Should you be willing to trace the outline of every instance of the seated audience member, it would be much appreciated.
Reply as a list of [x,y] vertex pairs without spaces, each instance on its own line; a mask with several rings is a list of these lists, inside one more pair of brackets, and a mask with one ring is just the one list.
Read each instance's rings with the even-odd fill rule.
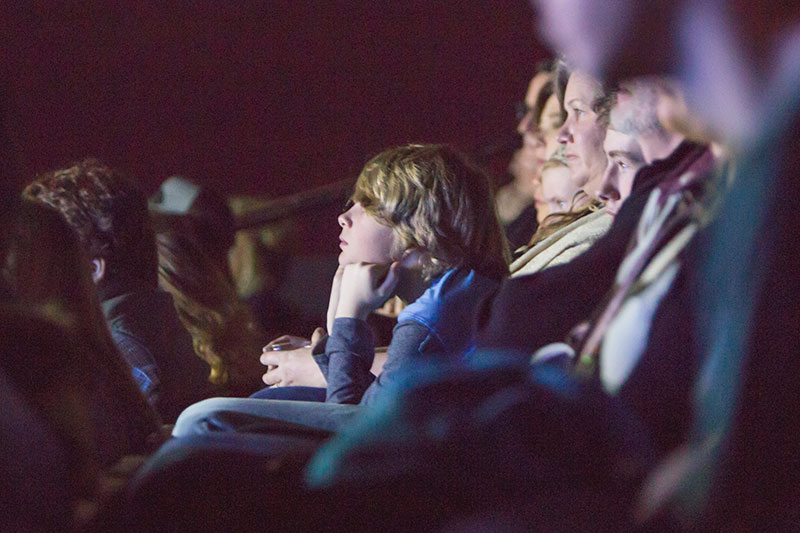
[[[510,266],[511,276],[526,274],[554,265],[566,263],[587,249],[608,229],[609,224],[590,224],[593,218],[585,217],[601,210],[602,206],[598,201],[590,199],[582,191],[574,189],[563,154],[556,153],[542,168],[542,196],[544,200],[540,211],[547,215],[533,236],[528,247],[520,250],[524,251]],[[583,218],[583,223],[575,223]]]
[[557,141],[564,146],[564,154],[574,188],[582,190],[591,198],[598,198],[598,193],[606,166],[606,156],[602,149],[607,125],[607,117],[603,117],[596,111],[596,104],[606,97],[602,83],[588,74],[580,71],[571,71],[564,94],[564,105],[567,117],[558,134]]
[[[541,91],[535,107],[523,117],[518,128],[523,134],[525,144],[534,157],[536,162],[542,161],[538,166],[538,172],[530,176],[533,181],[533,193],[537,223],[541,225],[548,212],[546,202],[542,194],[541,167],[548,159],[554,155],[559,146],[558,139],[558,133],[566,117],[566,112],[563,106],[563,96],[569,73],[562,63],[553,68],[552,78],[550,82],[551,86]],[[525,242],[529,241],[530,232],[523,237]]]
[[[477,302],[507,274],[505,242],[494,209],[489,181],[485,174],[448,147],[437,145],[411,145],[385,151],[368,162],[358,179],[352,199],[354,205],[339,217],[341,246],[340,265],[332,284],[327,327],[330,334],[316,358],[328,382],[324,400],[330,403],[371,403],[401,374],[431,357],[459,361],[474,348],[474,335],[466,325]],[[315,418],[338,412],[334,409],[309,409],[306,404],[275,406],[278,402],[258,399],[236,400],[215,399],[202,402],[185,411],[176,424],[174,435],[178,436],[197,431],[214,412],[237,411],[266,417],[275,416],[275,411],[296,411],[299,420]],[[371,335],[364,318],[394,293],[409,304],[401,313],[387,352],[387,361],[377,378],[370,373],[374,352]]]
[[543,208],[545,222],[550,215],[560,215],[583,207],[587,198],[583,191],[574,189],[570,177],[570,172],[562,151],[553,155],[542,167],[541,184],[542,196],[546,207]]
[[[563,157],[569,171],[566,182],[562,184],[563,196],[570,196],[570,206],[573,198],[581,198],[580,202],[599,202],[598,190],[606,167],[606,156],[603,150],[603,142],[607,125],[607,116],[596,112],[595,105],[605,97],[602,84],[581,72],[574,72],[569,75],[564,94],[567,117],[556,138],[563,146]],[[587,208],[577,210],[574,216],[560,217],[559,232],[553,236],[555,227],[552,218],[549,224],[543,219],[541,231],[534,235],[530,247],[512,263],[510,269],[514,276],[534,273],[543,268],[568,262],[586,250],[601,236],[607,232],[613,218],[602,209]]]
[[235,239],[235,224],[233,215],[224,198],[209,188],[202,187],[180,176],[172,176],[163,182],[156,193],[148,200],[148,209],[153,213],[186,217],[181,224],[182,228],[190,232],[201,250],[230,281],[231,277],[228,256]]
[[218,387],[217,395],[246,396],[261,388],[262,369],[257,355],[264,343],[264,336],[246,304],[239,300],[229,276],[204,250],[196,234],[194,223],[188,219],[191,215],[154,215],[159,266],[159,286],[172,295],[179,318],[192,337],[195,353],[208,364],[211,370],[208,380]]
[[[630,404],[626,390],[609,396],[603,390],[618,392],[602,369],[605,354],[630,353],[643,348],[654,310],[673,280],[691,236],[710,219],[715,171],[711,152],[706,148],[698,158],[665,176],[654,189],[632,239],[631,248],[618,271],[615,285],[582,337],[580,371],[592,356],[585,351],[596,334],[605,336],[599,359],[600,379],[571,379],[552,365],[510,366],[495,352],[476,354],[477,370],[441,369],[409,377],[409,389],[397,389],[396,396],[327,442],[308,467],[307,478],[313,488],[336,491],[363,483],[378,490],[419,485],[423,501],[456,491],[461,496],[448,500],[452,508],[468,509],[495,498],[509,510],[488,512],[492,524],[495,512],[512,524],[563,525],[582,530],[595,526],[599,515],[612,509],[618,530],[632,521],[631,502],[656,453],[664,454],[664,428],[671,423],[674,434],[686,430],[675,425],[675,417],[689,418],[686,401],[664,406],[662,398],[677,399],[668,386],[678,387],[687,400],[690,394],[685,382],[641,381],[635,385],[662,411],[660,427],[638,401]],[[643,159],[634,136],[607,137],[608,165],[602,188],[615,195],[632,176],[618,173],[618,157]],[[558,509],[562,499],[567,499],[573,512],[569,520],[542,510]],[[650,117],[657,113],[658,99],[645,99]],[[427,508],[420,501],[410,498],[407,506]],[[512,494],[502,491],[510,483],[519,489]],[[487,359],[497,361],[497,367],[486,369]],[[657,447],[652,451],[646,442],[652,437]],[[628,86],[634,95],[642,86]],[[503,448],[508,441],[516,445],[510,450]],[[472,475],[457,476],[464,469]],[[436,423],[436,434],[428,431]]]
[[[798,272],[796,243],[798,180],[797,175],[799,98],[796,81],[800,75],[800,10],[797,1],[775,4],[769,11],[754,3],[687,0],[676,2],[615,2],[615,17],[597,17],[608,10],[606,2],[581,2],[565,17],[560,2],[538,0],[551,43],[587,68],[613,81],[630,76],[662,72],[668,65],[683,87],[695,113],[674,122],[686,127],[700,119],[728,146],[735,159],[734,178],[715,220],[695,237],[686,255],[688,268],[682,269],[684,297],[671,306],[669,312],[686,317],[692,336],[676,348],[692,352],[701,362],[695,383],[691,437],[683,450],[654,475],[645,494],[640,520],[660,509],[662,518],[679,520],[658,529],[745,530],[783,530],[796,528],[800,442],[797,431],[800,400],[797,319]],[[591,32],[576,32],[588,23],[595,29]],[[669,336],[656,339],[671,346]],[[651,337],[658,335],[655,321]]]
[[[630,249],[617,272],[614,286],[605,299],[605,304],[595,311],[590,321],[577,327],[568,340],[575,350],[566,350],[574,357],[579,356],[578,370],[586,375],[597,373],[605,390],[622,398],[645,424],[659,450],[663,452],[675,447],[688,432],[690,387],[698,361],[685,356],[693,351],[679,346],[683,343],[690,345],[692,340],[684,336],[681,314],[675,307],[691,308],[689,302],[680,303],[683,267],[687,248],[696,233],[711,220],[717,198],[716,190],[727,170],[707,149],[704,154],[670,179],[662,181],[652,193],[630,245]],[[604,186],[609,196],[616,196],[630,179],[620,172],[615,160],[641,158],[640,147],[652,155],[653,149],[644,135],[641,146],[631,143],[631,137],[621,134],[607,136],[606,145],[609,151],[609,171]],[[648,106],[639,106],[640,118],[655,117],[662,80],[652,79],[623,85],[623,90],[633,94],[645,93],[638,102],[649,102]],[[549,358],[559,351],[556,347],[549,346],[537,353],[537,359]],[[612,110],[612,124],[626,113],[624,105],[618,118],[615,114],[618,108]],[[662,308],[662,302],[668,295],[667,305]]]
[[[95,458],[101,466],[108,466],[125,455],[146,453],[148,436],[160,429],[160,421],[133,381],[129,367],[121,356],[108,331],[83,250],[73,231],[56,212],[41,205],[26,201],[21,204],[9,251],[7,269],[20,305],[51,310],[52,315],[68,324],[80,346],[79,359],[70,363],[88,397],[89,418],[93,428],[93,440],[96,445]],[[54,352],[40,355],[42,364],[61,364],[61,356]]]
[[537,66],[536,73],[530,82],[524,100],[517,111],[518,121],[517,131],[522,137],[522,147],[515,152],[509,165],[508,172],[512,177],[512,181],[498,189],[496,193],[496,203],[498,215],[513,250],[528,240],[528,236],[535,230],[537,216],[534,205],[542,165],[548,156],[545,152],[545,140],[539,128],[539,122],[542,115],[544,104],[553,93],[553,85],[554,71],[549,63],[544,63]]
[[[589,317],[613,285],[616,271],[626,254],[629,243],[652,190],[662,182],[669,183],[675,180],[694,163],[708,155],[705,147],[685,142],[680,134],[660,128],[655,132],[646,127],[639,131],[630,124],[616,125],[612,128],[635,137],[647,166],[642,167],[635,175],[629,196],[619,209],[608,232],[583,253],[568,263],[541,270],[530,275],[516,274],[502,283],[498,292],[486,300],[477,318],[480,326],[479,346],[518,351],[521,357],[551,343],[563,341],[575,325]],[[646,124],[657,122],[658,110],[652,99],[640,95],[643,102],[637,114],[647,111]],[[598,184],[597,196],[611,198],[624,192],[620,186],[618,193],[601,190],[611,186],[612,174],[604,184],[608,160],[603,152],[606,164]],[[626,110],[627,106],[639,105],[639,98],[626,96],[618,99],[614,107],[615,115]],[[587,97],[573,99],[573,113],[583,116],[578,108]],[[576,146],[583,147],[583,135],[573,135]],[[573,159],[576,169],[585,167],[578,161]],[[596,110],[604,114],[602,105]],[[601,104],[603,100],[596,100],[593,104]],[[581,158],[595,160],[587,155]]]
[[156,250],[145,198],[136,188],[119,174],[97,160],[87,159],[70,167],[39,176],[24,192],[25,197],[56,209],[77,234],[90,261],[92,279],[97,287],[105,317],[118,348],[130,365],[140,389],[166,422],[172,421],[184,407],[209,395],[208,366],[194,355],[190,337],[178,320],[170,295],[158,290]]

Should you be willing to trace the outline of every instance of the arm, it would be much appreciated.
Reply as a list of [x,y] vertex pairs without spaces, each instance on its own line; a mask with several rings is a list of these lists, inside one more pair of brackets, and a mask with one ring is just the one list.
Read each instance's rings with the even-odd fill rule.
[[[370,403],[387,386],[392,384],[406,367],[413,365],[414,361],[430,354],[440,354],[443,349],[439,341],[434,338],[428,328],[413,320],[405,321],[395,326],[391,343],[382,356],[377,356],[384,360],[381,365],[376,364],[375,350],[372,343],[372,335],[365,321],[351,318],[338,318],[335,323],[334,333],[328,340],[326,352],[329,362],[327,397],[326,401],[336,403]],[[379,366],[381,371],[377,378],[369,370]]]
[[[338,300],[329,338],[326,344],[325,354],[316,358],[328,382],[326,401],[336,403],[358,403],[366,390],[375,378],[370,371],[373,363],[375,350],[372,333],[365,321],[369,313],[382,305],[391,294],[398,282],[397,263],[390,265],[378,265],[362,263],[347,265],[341,269],[342,273]],[[380,280],[384,274],[386,279]]]
[[433,356],[439,356],[444,352],[444,348],[427,327],[413,320],[408,320],[399,324],[394,328],[391,342],[385,354],[385,362],[377,376],[365,392],[361,400],[361,404],[369,404],[374,402],[376,398],[383,394],[387,387],[394,385],[401,375],[405,375],[407,370],[421,359]]

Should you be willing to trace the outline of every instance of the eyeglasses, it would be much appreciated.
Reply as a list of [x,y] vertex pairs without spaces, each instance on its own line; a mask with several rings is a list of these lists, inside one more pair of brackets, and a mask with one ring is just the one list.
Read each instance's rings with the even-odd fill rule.
[[534,107],[529,107],[525,101],[519,101],[515,103],[515,107],[516,117],[518,121],[522,121],[528,114],[534,111]]

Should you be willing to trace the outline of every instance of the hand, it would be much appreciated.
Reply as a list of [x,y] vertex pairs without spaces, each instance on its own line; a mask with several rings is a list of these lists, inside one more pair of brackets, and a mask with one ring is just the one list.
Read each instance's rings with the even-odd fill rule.
[[326,327],[328,332],[332,331],[334,321],[338,304],[342,279],[344,272],[344,266],[339,266],[333,278],[327,313]]
[[[301,386],[326,387],[327,383],[318,366],[311,355],[313,348],[325,336],[325,331],[321,328],[317,328],[314,333],[310,342],[298,337],[288,336],[283,336],[264,347],[260,360],[261,363],[268,367],[268,371],[261,377],[264,383],[270,386]],[[285,346],[286,349],[273,350],[272,346]],[[276,343],[282,339],[287,341],[284,343]],[[302,345],[297,341],[305,341]]]
[[406,306],[406,305],[399,297],[395,296],[386,301],[381,307],[375,310],[375,314],[389,318],[396,319]]
[[381,306],[392,294],[399,280],[399,263],[395,262],[390,265],[383,265],[363,263],[345,265],[342,277],[335,317],[340,318],[356,318],[365,320],[371,311]]

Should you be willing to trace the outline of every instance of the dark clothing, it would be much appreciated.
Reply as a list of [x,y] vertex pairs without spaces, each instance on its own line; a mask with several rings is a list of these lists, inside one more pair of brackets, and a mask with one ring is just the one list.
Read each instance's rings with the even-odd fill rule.
[[0,497],[3,503],[0,515],[0,531],[54,531],[67,529],[71,517],[73,501],[77,496],[73,481],[74,472],[69,471],[76,465],[69,451],[69,443],[56,434],[41,413],[1,370],[0,373],[0,400],[3,406],[3,414],[0,418],[0,441],[2,445],[0,456]]
[[134,369],[134,378],[141,378],[140,374],[144,374],[149,378],[142,383],[153,385],[143,391],[166,423],[173,422],[185,407],[211,395],[212,389],[208,380],[209,366],[194,353],[191,338],[178,319],[171,297],[168,293],[154,289],[143,289],[122,294],[106,299],[102,303],[103,311],[113,337],[124,357]]
[[660,454],[672,450],[685,442],[692,423],[692,391],[701,359],[697,349],[695,328],[698,307],[697,296],[691,289],[697,270],[695,258],[699,252],[707,248],[706,236],[702,233],[695,237],[686,253],[686,258],[672,286],[660,304],[652,321],[647,346],[640,359],[618,393],[619,398],[634,411],[646,427]]
[[519,352],[527,361],[528,355],[546,344],[563,341],[573,327],[590,316],[612,286],[616,272],[627,250],[631,237],[650,194],[657,184],[669,176],[680,172],[705,153],[705,148],[685,141],[667,158],[641,169],[636,176],[632,193],[623,205],[608,233],[583,254],[566,264],[550,268],[530,275],[507,279],[481,305],[477,315],[478,343],[479,348]]
[[510,249],[513,251],[528,244],[532,237],[538,229],[537,214],[535,207],[532,203],[522,211],[515,219],[504,226],[504,232],[509,243]]
[[392,341],[387,350],[387,361],[380,375],[376,377],[370,373],[374,355],[374,345],[371,331],[365,321],[349,318],[340,318],[335,321],[334,333],[327,341],[326,355],[328,360],[326,378],[328,382],[326,401],[334,403],[370,403],[377,391],[391,381],[394,374],[416,357],[443,354],[443,348],[430,329],[417,322],[409,320],[398,324],[393,330]]

